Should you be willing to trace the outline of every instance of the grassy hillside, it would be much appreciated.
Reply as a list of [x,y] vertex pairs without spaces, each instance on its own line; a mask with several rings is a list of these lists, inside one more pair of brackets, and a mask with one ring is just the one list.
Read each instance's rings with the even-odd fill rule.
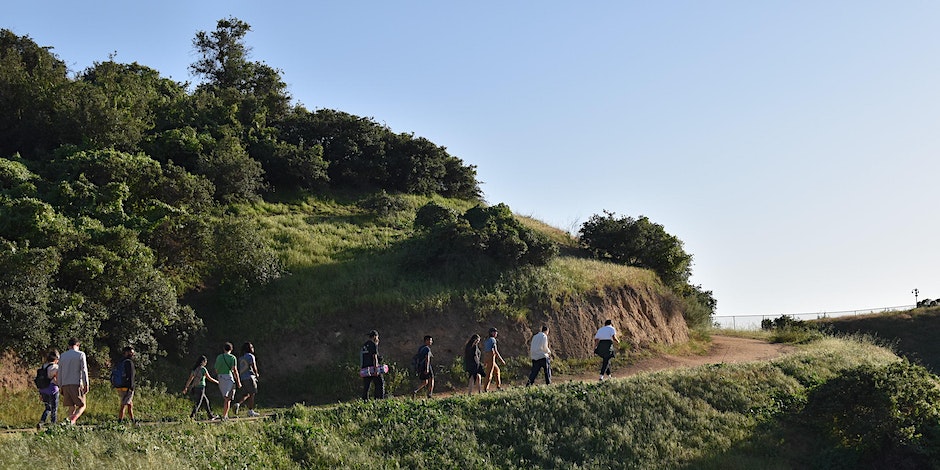
[[[253,217],[263,228],[270,245],[277,250],[290,275],[257,292],[238,306],[219,298],[200,305],[200,310],[209,320],[210,329],[240,329],[249,325],[259,335],[287,328],[303,327],[313,319],[372,310],[408,315],[432,312],[455,306],[466,307],[474,317],[483,318],[495,314],[524,319],[533,308],[550,307],[553,301],[609,286],[658,284],[657,276],[646,270],[593,261],[569,255],[560,257],[546,267],[531,268],[507,274],[472,266],[458,271],[417,269],[409,263],[406,243],[413,234],[412,224],[417,208],[432,200],[460,211],[468,210],[470,203],[460,200],[404,195],[396,197],[396,208],[381,213],[364,207],[364,199],[309,199],[292,203],[260,203],[238,206],[239,215]],[[525,224],[549,235],[555,243],[573,250],[577,243],[569,235],[532,219],[522,218]],[[256,321],[257,312],[264,312],[264,322]]]
[[892,345],[899,354],[924,366],[935,374],[940,373],[940,341],[936,341],[940,334],[940,306],[931,308],[919,308],[903,312],[893,312],[873,314],[861,316],[852,316],[815,320],[811,323],[822,327],[834,333],[845,334],[854,334],[859,333],[875,336]]
[[[854,387],[874,395],[881,391],[903,399],[908,396],[894,388],[860,386],[871,376],[902,378],[904,383],[937,387],[937,380],[902,362],[888,350],[855,340],[822,339],[801,347],[799,352],[772,362],[711,366],[641,375],[602,383],[579,383],[428,401],[395,400],[316,407],[295,406],[266,421],[208,424],[175,422],[131,428],[110,424],[78,429],[60,427],[41,434],[25,433],[1,436],[0,468],[29,467],[34,455],[43,455],[44,464],[53,467],[87,468],[116,467],[177,468],[795,468],[858,468],[931,468],[937,446],[937,403],[893,411],[887,402],[856,409],[837,392]],[[860,422],[872,430],[858,438],[842,431],[860,428]],[[872,411],[895,417],[871,423]],[[47,452],[52,442],[61,452]],[[931,400],[937,393],[918,396]],[[864,401],[864,392],[852,399]]]

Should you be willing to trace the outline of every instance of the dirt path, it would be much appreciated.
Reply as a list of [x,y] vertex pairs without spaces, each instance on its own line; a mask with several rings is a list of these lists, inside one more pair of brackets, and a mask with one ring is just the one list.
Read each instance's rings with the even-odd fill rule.
[[[731,363],[768,360],[776,358],[796,350],[794,346],[782,344],[775,344],[764,341],[738,337],[714,335],[707,353],[700,355],[677,356],[673,355],[664,355],[643,359],[631,365],[614,370],[614,377],[624,377],[640,373],[667,369],[693,367],[706,364]],[[553,383],[560,383],[576,381],[596,381],[598,377],[594,372],[576,375],[560,375],[553,377]],[[0,434],[24,432],[35,432],[35,429],[7,429],[0,430]],[[452,395],[456,392],[447,391],[434,394],[435,398],[443,398]],[[237,418],[238,421],[262,419],[272,413],[266,413],[260,418]],[[156,425],[164,423],[141,423],[143,425]],[[506,388],[517,387],[521,385],[510,385]],[[457,393],[465,393],[464,389]],[[544,380],[541,375],[538,380]]]
[[[625,367],[620,367],[612,371],[614,378],[620,378],[646,372],[668,369],[693,367],[707,364],[730,363],[770,360],[797,350],[792,345],[770,343],[760,340],[731,336],[713,335],[711,343],[706,354],[681,356],[673,355],[661,355],[644,359]],[[582,381],[598,381],[598,373],[591,372],[577,375],[558,375],[553,377],[553,383],[560,383]],[[434,394],[438,397],[446,397],[455,393],[448,391]],[[545,378],[541,374],[537,380],[538,384]]]
[[795,350],[794,346],[783,344],[769,343],[765,341],[747,338],[713,335],[711,344],[707,353],[703,355],[680,356],[664,355],[642,360],[621,371],[618,375],[631,375],[642,372],[673,368],[692,367],[707,364],[748,362],[774,359]]

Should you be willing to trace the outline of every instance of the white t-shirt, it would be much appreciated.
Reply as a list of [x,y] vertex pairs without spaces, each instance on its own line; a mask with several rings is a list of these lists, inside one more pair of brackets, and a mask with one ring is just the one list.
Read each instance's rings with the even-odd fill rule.
[[594,338],[600,340],[612,340],[616,333],[615,328],[611,325],[605,325],[598,330]]

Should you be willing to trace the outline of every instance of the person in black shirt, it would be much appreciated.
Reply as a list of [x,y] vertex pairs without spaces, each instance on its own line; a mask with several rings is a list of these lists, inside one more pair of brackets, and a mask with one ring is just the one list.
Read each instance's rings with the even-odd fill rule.
[[369,332],[369,340],[364,343],[361,350],[361,368],[375,367],[375,375],[362,376],[363,382],[362,400],[368,400],[370,387],[374,382],[374,398],[377,399],[385,398],[384,385],[384,376],[378,371],[379,361],[377,346],[379,342],[379,334],[375,329]]
[[120,406],[118,414],[118,421],[123,422],[126,413],[127,417],[133,422],[134,421],[133,406],[133,401],[135,386],[135,368],[132,360],[135,354],[134,348],[128,346],[122,349],[124,358],[121,368],[123,367],[124,386],[117,388],[120,399]]

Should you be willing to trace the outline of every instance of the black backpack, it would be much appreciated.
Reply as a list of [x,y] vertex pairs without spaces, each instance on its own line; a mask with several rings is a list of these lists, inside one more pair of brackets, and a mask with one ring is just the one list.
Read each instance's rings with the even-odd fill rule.
[[52,383],[52,379],[48,378],[48,364],[37,369],[36,375],[34,379],[34,383],[38,390],[44,389],[48,387]]

